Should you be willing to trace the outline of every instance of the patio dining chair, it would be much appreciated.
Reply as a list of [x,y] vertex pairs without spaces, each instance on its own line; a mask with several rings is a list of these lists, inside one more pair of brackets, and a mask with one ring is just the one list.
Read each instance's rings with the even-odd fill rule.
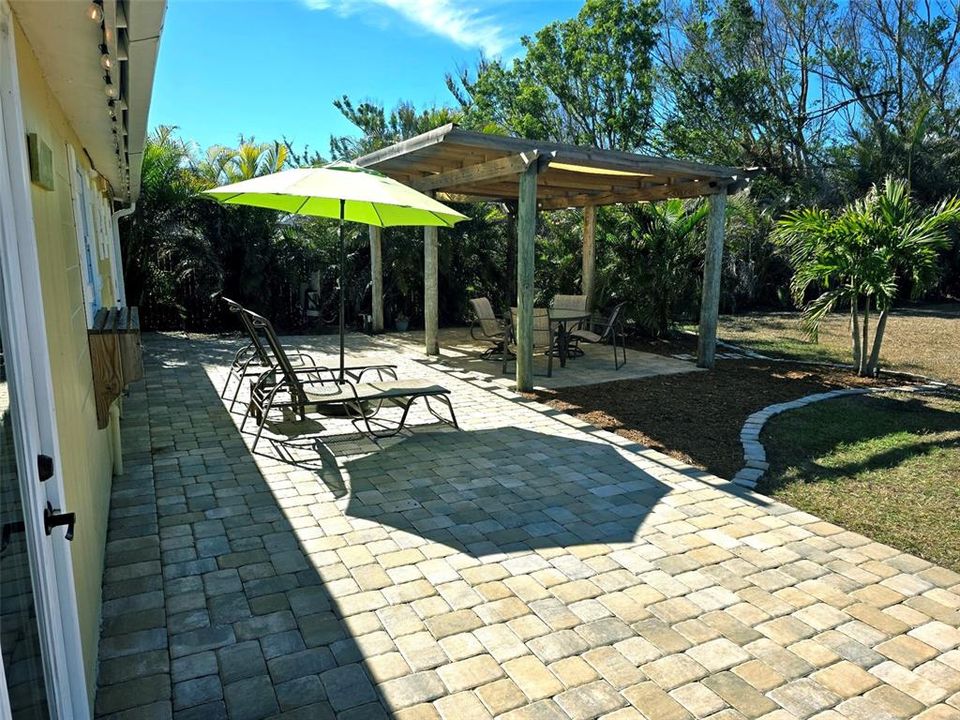
[[572,310],[580,310],[587,311],[588,300],[586,295],[555,294],[551,300],[550,307],[555,309]]
[[[539,350],[543,352],[547,359],[547,377],[552,377],[552,364],[556,342],[553,327],[547,308],[533,308],[533,346],[535,355]],[[508,360],[515,359],[517,316],[518,309],[514,306],[511,310],[511,321],[505,330],[505,342],[502,363],[502,373],[506,375]]]
[[[615,369],[619,370],[626,362],[625,334],[623,324],[623,314],[626,303],[620,303],[613,308],[607,318],[592,322],[592,329],[576,329],[570,332],[570,339],[576,345],[582,342],[590,344],[609,343],[613,346]],[[620,362],[618,354],[618,339],[621,352],[624,360]]]
[[[586,312],[588,309],[588,297],[585,295],[555,294],[550,303],[550,308],[554,310],[565,310],[582,311]],[[574,345],[569,347],[567,351],[569,356],[581,356],[584,352]],[[567,326],[567,331],[584,327],[586,321],[581,321],[573,325]]]
[[[394,366],[384,365],[347,368],[344,379],[340,380],[336,369],[324,367],[294,367],[269,320],[246,309],[244,313],[257,332],[262,334],[273,357],[276,367],[265,372],[253,383],[248,412],[241,426],[242,432],[248,419],[254,417],[258,424],[252,448],[254,452],[272,412],[279,409],[284,420],[291,415],[303,422],[308,413],[349,418],[357,429],[375,439],[393,436],[404,429],[410,408],[416,400],[423,399],[429,412],[439,420],[455,428],[459,427],[449,396],[450,391],[439,385],[418,379],[398,380]],[[393,422],[379,416],[385,405],[399,407],[402,412],[400,419]],[[449,417],[444,417],[431,404],[431,400],[436,400],[446,407]],[[367,373],[377,377],[366,380]]]
[[495,315],[492,305],[487,297],[470,298],[470,303],[474,316],[474,320],[470,328],[471,337],[475,340],[483,340],[488,342],[492,345],[480,355],[482,359],[499,359],[505,353],[505,322]]

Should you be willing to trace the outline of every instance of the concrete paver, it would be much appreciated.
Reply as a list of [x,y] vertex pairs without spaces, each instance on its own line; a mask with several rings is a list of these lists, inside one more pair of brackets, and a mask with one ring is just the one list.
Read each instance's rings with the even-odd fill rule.
[[[850,532],[520,397],[450,354],[422,363],[408,340],[399,353],[393,338],[351,338],[351,355],[356,361],[396,363],[400,377],[423,377],[449,387],[462,431],[436,427],[422,406],[411,411],[412,430],[378,444],[356,435],[348,421],[332,418],[295,426],[281,422],[272,429],[294,434],[286,463],[268,441],[257,456],[218,396],[234,342],[146,337],[147,379],[124,404],[125,474],[114,481],[106,559],[97,717],[226,718],[657,718],[954,717],[960,709],[960,575]],[[297,338],[289,342],[332,361],[326,338]]]

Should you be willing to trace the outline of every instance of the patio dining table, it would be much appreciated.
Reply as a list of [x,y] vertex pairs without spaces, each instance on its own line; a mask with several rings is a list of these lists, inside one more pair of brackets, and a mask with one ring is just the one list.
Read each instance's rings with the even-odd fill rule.
[[561,367],[565,367],[569,352],[569,327],[591,318],[591,313],[585,310],[565,309],[559,309],[549,308],[548,313],[550,322],[557,325],[557,351]]

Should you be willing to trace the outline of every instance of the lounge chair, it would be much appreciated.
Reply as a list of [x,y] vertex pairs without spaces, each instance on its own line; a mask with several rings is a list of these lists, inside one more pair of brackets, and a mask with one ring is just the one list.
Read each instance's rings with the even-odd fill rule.
[[[259,378],[266,371],[275,369],[275,362],[263,338],[252,323],[245,308],[237,302],[225,297],[221,297],[231,311],[237,314],[248,337],[249,343],[238,350],[235,356],[220,398],[226,398],[227,392],[232,380],[236,379],[237,383],[228,411],[233,412],[245,377]],[[295,350],[287,350],[286,355],[294,369],[319,367],[316,361],[307,353]],[[349,367],[345,371],[361,371],[363,367]]]
[[[570,332],[570,338],[577,346],[581,342],[592,344],[608,342],[613,346],[615,369],[619,370],[626,362],[625,336],[623,326],[623,313],[626,303],[620,303],[613,308],[606,319],[592,323],[593,329],[575,329]],[[619,361],[617,349],[619,340],[624,362]]]
[[[547,358],[547,377],[552,377],[552,363],[556,339],[553,330],[553,324],[550,320],[549,311],[545,308],[533,308],[533,342],[534,352],[542,350]],[[506,339],[502,363],[502,373],[507,374],[507,360],[515,358],[515,351],[511,347],[516,348],[517,307],[511,309],[511,323],[506,329]]]
[[228,390],[232,382],[236,380],[236,386],[229,409],[232,413],[245,377],[257,377],[273,366],[272,360],[256,334],[249,326],[248,320],[243,313],[244,307],[239,303],[222,295],[221,298],[231,312],[237,314],[247,334],[248,343],[237,350],[228,373],[227,379],[220,395],[222,399],[226,399]]
[[470,299],[470,304],[474,314],[474,321],[471,325],[470,330],[471,337],[475,340],[484,340],[493,345],[482,353],[481,357],[485,359],[500,359],[505,351],[505,322],[497,317],[488,298],[484,297]]
[[[357,429],[375,438],[391,437],[404,429],[410,407],[418,399],[424,399],[431,414],[439,420],[454,427],[459,428],[449,397],[449,389],[420,379],[398,380],[393,366],[385,365],[345,369],[345,378],[339,381],[337,369],[322,367],[293,367],[269,320],[246,309],[244,313],[255,330],[263,335],[275,362],[275,368],[264,372],[252,386],[248,413],[241,426],[242,431],[249,417],[254,417],[258,424],[253,446],[255,451],[271,411],[280,410],[285,415],[292,414],[305,421],[307,413],[347,415]],[[401,419],[391,423],[377,417],[384,404],[402,408]],[[434,398],[445,405],[449,413],[449,419],[440,415],[429,402]],[[376,379],[367,381],[363,377],[369,373],[376,375]]]

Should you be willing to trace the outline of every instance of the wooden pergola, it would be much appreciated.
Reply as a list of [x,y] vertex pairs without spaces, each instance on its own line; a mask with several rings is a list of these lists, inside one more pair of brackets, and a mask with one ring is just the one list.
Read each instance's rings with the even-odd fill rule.
[[[709,369],[714,364],[726,201],[726,196],[744,181],[743,170],[609,150],[472,132],[449,124],[358,158],[356,164],[374,169],[445,202],[515,202],[517,230],[517,306],[518,310],[516,380],[519,391],[531,389],[533,364],[532,333],[536,217],[538,210],[583,208],[582,292],[592,301],[595,271],[595,207],[604,205],[707,196],[710,204],[698,344],[698,365]],[[427,226],[424,230],[425,334],[426,354],[438,355],[438,228]],[[370,227],[373,330],[383,330],[381,239],[380,228]]]

